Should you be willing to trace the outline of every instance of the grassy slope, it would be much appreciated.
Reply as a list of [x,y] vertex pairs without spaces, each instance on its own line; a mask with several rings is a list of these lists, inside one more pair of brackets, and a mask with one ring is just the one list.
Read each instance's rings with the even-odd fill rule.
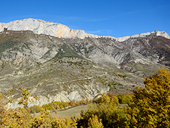
[[55,115],[60,118],[64,118],[68,116],[69,117],[75,116],[78,117],[79,116],[81,111],[84,110],[82,111],[87,110],[88,110],[89,106],[88,108],[88,105],[82,105],[80,106],[75,107],[65,110],[59,111],[58,110],[56,115],[53,111],[52,115]]

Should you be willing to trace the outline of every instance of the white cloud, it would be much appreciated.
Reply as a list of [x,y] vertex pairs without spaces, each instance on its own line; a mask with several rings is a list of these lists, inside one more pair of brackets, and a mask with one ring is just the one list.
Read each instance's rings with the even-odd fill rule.
[[87,33],[93,34],[97,34],[101,32],[101,30],[96,30],[94,31],[87,31]]

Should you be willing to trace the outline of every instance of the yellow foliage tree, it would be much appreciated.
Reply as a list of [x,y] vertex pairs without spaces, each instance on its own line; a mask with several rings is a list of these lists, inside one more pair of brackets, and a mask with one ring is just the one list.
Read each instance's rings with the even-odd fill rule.
[[0,126],[2,124],[2,120],[4,113],[4,108],[5,104],[1,94],[0,95]]
[[16,110],[13,109],[9,109],[5,111],[2,119],[2,124],[0,126],[4,128],[4,127],[15,128],[22,128],[20,127],[24,128],[28,125],[28,121],[31,119],[31,115],[25,110],[27,109],[21,108],[17,108]]
[[88,128],[104,128],[103,124],[102,124],[101,120],[98,119],[97,115],[92,115],[92,119],[91,117],[88,121]]
[[19,100],[18,104],[22,104],[23,105],[25,109],[27,109],[30,95],[30,94],[29,90],[28,92],[26,88],[22,88],[22,96]]
[[87,111],[81,111],[81,117],[79,121],[78,119],[78,125],[76,126],[85,128],[89,127],[94,128],[98,126],[99,127],[116,128],[122,128],[127,127],[127,123],[126,110],[125,108],[117,108],[118,100],[119,99],[115,96],[107,95],[103,94],[100,98],[95,100],[96,104],[95,103],[91,105]]
[[141,88],[137,87],[134,91],[133,104],[132,103],[128,109],[128,115],[131,127],[132,126],[150,128],[155,127],[162,128],[166,128],[170,127],[170,72],[166,69],[160,69],[157,73],[151,76],[145,78],[144,82],[145,86],[145,88]]

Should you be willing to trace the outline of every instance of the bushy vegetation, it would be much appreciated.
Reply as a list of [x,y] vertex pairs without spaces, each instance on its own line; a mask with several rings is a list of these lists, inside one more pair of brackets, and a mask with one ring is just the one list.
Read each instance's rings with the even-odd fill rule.
[[[0,105],[0,112],[1,116],[0,125],[2,127],[7,127],[11,128],[15,127],[20,128],[47,128],[45,127],[54,128],[77,128],[75,127],[82,128],[104,128],[102,127],[111,128],[169,128],[170,126],[170,72],[165,69],[161,69],[155,74],[144,79],[145,88],[141,88],[137,87],[134,91],[132,95],[126,95],[120,94],[116,96],[112,94],[107,95],[103,94],[100,98],[96,99],[91,103],[90,108],[86,111],[82,111],[79,118],[72,117],[72,118],[68,117],[64,119],[60,119],[55,116],[52,116],[50,110],[61,108],[70,105],[77,105],[81,104],[88,102],[85,100],[78,102],[74,101],[68,102],[53,102],[47,105],[40,106],[33,106],[33,109],[27,107],[27,103],[25,103],[29,95],[28,91],[23,89],[23,97],[26,96],[25,99],[21,97],[20,103],[24,105],[25,104],[24,108],[10,109],[6,110],[4,107],[3,98],[1,97],[0,101],[2,101]],[[32,116],[29,112],[39,112],[38,116]],[[119,107],[119,104],[124,104],[128,104],[128,107]]]
[[12,40],[7,40],[9,41],[5,41],[5,42],[0,44],[1,45],[0,49],[0,53],[1,53],[6,49],[12,48],[13,46],[19,44],[19,42]]
[[110,86],[115,85],[123,85],[121,83],[113,81],[112,81],[111,82],[110,81],[108,85]]
[[67,44],[63,44],[59,50],[59,51],[56,56],[59,58],[68,57],[72,57],[70,58],[74,57],[78,58],[83,59],[83,57],[79,55],[70,48]]
[[89,110],[83,112],[82,110],[81,115],[81,117],[79,121],[78,122],[78,127],[83,126],[84,128],[88,127],[89,119],[91,118],[95,118],[93,117],[95,114],[102,123],[104,127],[109,127],[109,128],[114,126],[115,127],[124,127],[122,126],[126,125],[126,109],[124,108],[119,108],[118,110],[117,105],[119,104],[118,99],[116,96],[112,95],[103,95],[100,98],[95,100],[96,104],[93,104],[90,108]]
[[130,124],[130,126],[137,127],[142,127],[140,126],[147,128],[155,127],[162,128],[169,128],[170,126],[170,73],[169,71],[165,69],[161,69],[155,74],[151,76],[145,78],[144,82],[145,86],[145,88],[141,88],[137,87],[134,91],[133,101],[130,105],[127,110],[127,114]]
[[62,102],[58,101],[54,101],[50,103],[42,105],[42,106],[35,105],[28,108],[26,109],[31,113],[37,113],[42,111],[43,110],[51,110],[49,111],[54,110],[63,109],[67,109],[67,107],[72,106],[72,107],[75,106],[87,104],[92,102],[91,100],[85,99],[86,100],[82,99],[81,101],[76,101],[72,100],[74,101],[71,100],[70,102],[66,102],[60,101]]

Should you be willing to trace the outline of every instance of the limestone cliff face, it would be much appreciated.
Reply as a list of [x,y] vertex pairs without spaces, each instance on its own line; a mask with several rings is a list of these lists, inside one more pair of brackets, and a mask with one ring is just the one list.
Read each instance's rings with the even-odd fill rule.
[[143,33],[130,36],[121,37],[115,38],[120,42],[122,42],[131,38],[144,37],[146,37],[150,35],[160,36],[164,37],[168,39],[170,38],[168,34],[164,31],[161,32],[157,30],[156,30],[152,32]]
[[[75,38],[75,37],[83,39],[86,37],[99,38],[104,37],[106,36],[99,36],[91,34],[86,33],[84,30],[75,30],[71,29],[68,27],[59,23],[48,22],[41,20],[33,19],[29,18],[29,19],[18,20],[7,23],[0,23],[0,32],[4,30],[4,28],[7,28],[9,30],[21,31],[22,30],[30,30],[34,32],[36,34],[44,34],[53,36],[61,38]],[[164,32],[156,31],[152,31],[154,32],[150,32],[139,34],[134,35],[130,36],[120,37],[119,38],[109,37],[107,38],[112,38],[118,40],[116,41],[122,42],[130,38],[141,37],[145,37],[149,35],[152,35],[161,36],[169,39],[169,35],[166,32],[162,31]]]
[[18,31],[25,30],[30,30],[34,32],[36,34],[44,34],[53,36],[63,38],[75,38],[73,37],[84,38],[89,36],[93,36],[93,35],[85,33],[84,30],[75,30],[71,29],[68,27],[64,25],[57,23],[48,22],[41,20],[33,19],[29,18],[29,19],[18,20],[7,23],[0,23],[0,31],[3,31],[5,27],[6,28],[9,30],[14,30]]

